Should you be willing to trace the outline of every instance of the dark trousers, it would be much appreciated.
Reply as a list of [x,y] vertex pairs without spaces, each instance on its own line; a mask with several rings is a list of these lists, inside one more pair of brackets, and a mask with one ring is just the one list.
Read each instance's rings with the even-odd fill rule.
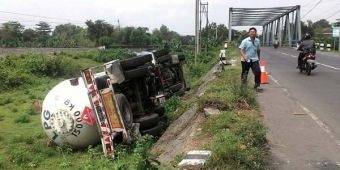
[[302,60],[304,56],[304,54],[303,53],[299,53],[298,60],[298,67],[300,68],[302,65]]
[[241,77],[242,84],[247,84],[247,76],[248,78],[249,69],[251,68],[254,75],[255,83],[254,88],[259,87],[261,82],[260,77],[261,79],[261,72],[260,68],[259,61],[251,62],[253,61],[249,62],[241,61],[242,68],[242,72]]

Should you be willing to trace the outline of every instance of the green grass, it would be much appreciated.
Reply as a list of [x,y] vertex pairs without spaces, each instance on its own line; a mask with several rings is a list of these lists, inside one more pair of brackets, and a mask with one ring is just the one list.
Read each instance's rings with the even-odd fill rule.
[[27,114],[20,114],[22,115],[18,115],[18,117],[13,121],[16,123],[28,123],[32,120],[30,120],[30,116]]
[[260,114],[254,91],[248,87],[242,87],[240,84],[240,68],[229,68],[221,73],[218,78],[209,85],[206,92],[199,100],[199,107],[202,111],[203,108],[208,106],[217,108],[221,110],[221,114],[216,116],[211,117],[204,123],[203,128],[202,137],[210,136],[212,140],[211,143],[207,144],[206,148],[212,150],[212,157],[207,161],[206,169],[247,169],[251,170],[256,169],[265,169],[266,164],[265,159],[265,155],[267,154],[266,145],[266,129],[263,124],[261,115]]
[[[47,137],[43,131],[40,120],[40,114],[34,110],[33,103],[36,99],[42,101],[51,88],[64,79],[79,75],[82,68],[88,67],[100,64],[88,58],[79,58],[75,59],[65,54],[61,54],[57,57],[62,57],[62,60],[58,60],[53,56],[43,55],[45,56],[28,54],[17,56],[9,56],[1,61],[0,69],[1,74],[5,74],[7,78],[7,82],[6,86],[1,86],[2,89],[6,89],[0,95],[0,159],[0,169],[25,169],[29,168],[48,169],[55,169],[71,167],[80,167],[73,164],[79,164],[78,157],[82,160],[82,156],[88,154],[84,151],[75,151],[73,159],[73,154],[66,154],[60,151],[56,148],[50,148],[46,146]],[[28,76],[29,81],[23,81],[23,84],[12,80],[11,75],[14,79],[16,75],[8,72],[16,68],[9,68],[8,65],[23,66],[36,66],[34,68],[23,70]],[[59,64],[59,66],[49,67],[48,64]],[[56,74],[51,73],[55,70]],[[67,66],[64,68],[60,67]]]
[[[120,144],[116,146],[116,159],[113,161],[103,156],[101,145],[99,145],[82,150],[72,150],[69,148],[47,147],[47,137],[42,128],[40,118],[40,114],[35,112],[33,106],[33,102],[37,100],[42,101],[48,92],[57,84],[64,79],[80,75],[80,70],[84,68],[99,65],[103,61],[97,57],[101,54],[97,51],[79,53],[61,53],[56,56],[31,54],[16,56],[9,56],[0,62],[0,75],[6,77],[6,83],[0,87],[3,91],[0,95],[0,169],[154,169],[158,166],[153,155],[150,155],[148,151],[155,141],[153,138],[146,136],[136,142],[131,146]],[[208,71],[217,60],[216,52],[211,52],[200,56],[197,68],[193,67],[193,54],[190,52],[184,52],[189,55],[184,66],[185,74],[188,78],[187,82],[191,86],[197,86],[200,78],[204,73]],[[167,114],[170,115],[170,122],[175,119],[187,109],[190,105],[190,101],[182,102],[179,97],[174,97],[167,102]],[[111,59],[118,54],[106,55]],[[14,66],[19,69],[11,71]]]
[[185,78],[189,86],[190,87],[194,88],[198,86],[200,84],[200,80],[202,76],[210,70],[218,61],[219,49],[217,48],[213,48],[207,52],[203,52],[197,56],[197,62],[195,66],[194,62],[195,64],[195,57],[193,52],[187,52],[185,53],[186,59],[185,63],[186,63],[184,66]]

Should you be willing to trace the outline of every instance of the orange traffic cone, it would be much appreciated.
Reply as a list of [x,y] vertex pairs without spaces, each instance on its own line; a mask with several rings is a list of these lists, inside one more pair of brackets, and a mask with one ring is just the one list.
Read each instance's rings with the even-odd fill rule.
[[260,76],[261,84],[269,84],[269,81],[268,74],[266,70],[267,62],[263,59],[261,59],[260,62],[261,78]]

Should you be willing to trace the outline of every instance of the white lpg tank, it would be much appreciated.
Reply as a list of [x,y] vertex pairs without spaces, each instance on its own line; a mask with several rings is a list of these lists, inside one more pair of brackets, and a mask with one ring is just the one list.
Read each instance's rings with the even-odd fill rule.
[[100,140],[99,133],[97,128],[95,116],[92,109],[89,99],[87,95],[87,90],[83,81],[82,78],[72,79],[63,81],[57,85],[48,93],[43,102],[41,117],[42,123],[43,128],[50,139],[54,141],[58,146],[68,145],[74,148],[82,148],[98,143]]

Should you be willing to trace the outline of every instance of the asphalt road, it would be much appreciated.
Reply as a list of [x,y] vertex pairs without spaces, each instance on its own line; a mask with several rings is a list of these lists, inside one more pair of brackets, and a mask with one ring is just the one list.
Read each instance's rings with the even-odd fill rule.
[[261,52],[268,64],[267,70],[271,75],[271,80],[269,85],[264,86],[265,92],[259,95],[260,103],[262,109],[264,113],[265,121],[269,129],[268,137],[271,147],[273,162],[272,169],[340,169],[340,54],[322,52],[317,54],[318,69],[312,71],[312,75],[308,76],[299,73],[296,67],[298,52],[292,48],[282,48],[276,49],[265,47]]

